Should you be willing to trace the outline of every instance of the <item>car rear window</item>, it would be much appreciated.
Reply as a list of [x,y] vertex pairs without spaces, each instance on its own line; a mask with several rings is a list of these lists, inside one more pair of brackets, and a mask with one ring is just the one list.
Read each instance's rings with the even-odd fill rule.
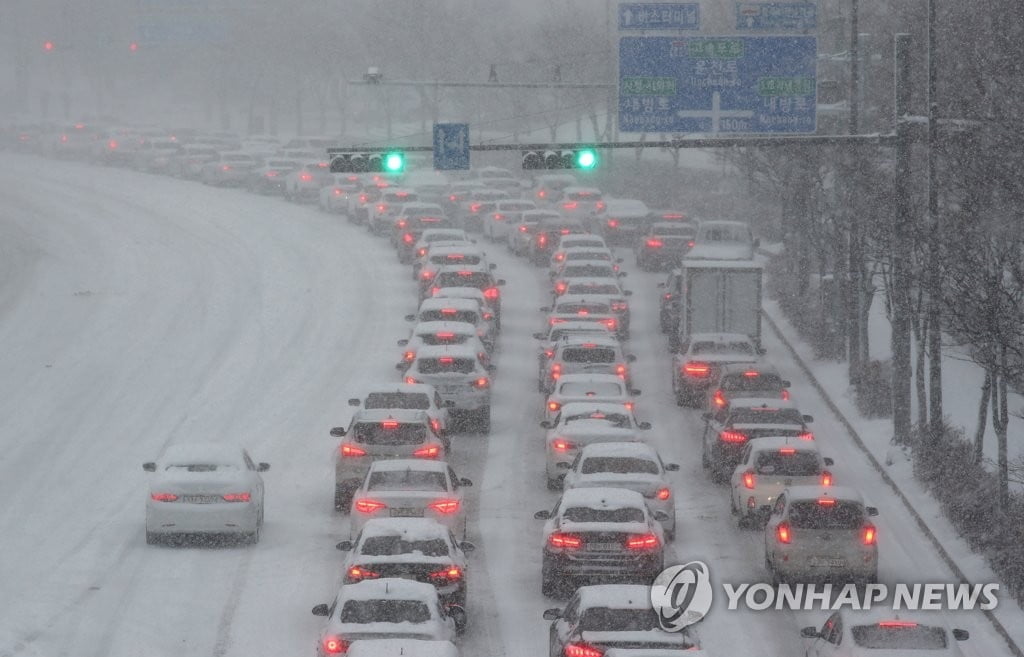
[[408,217],[408,227],[414,229],[418,228],[423,229],[435,228],[440,226],[451,225],[451,221],[445,217],[436,215],[418,215]]
[[430,400],[428,395],[424,393],[370,393],[367,397],[364,404],[364,408],[369,410],[378,409],[386,409],[390,408],[399,409],[426,410],[430,408]]
[[570,284],[565,292],[569,294],[619,294],[620,290],[618,286],[614,284]]
[[656,612],[652,609],[633,609],[594,607],[584,611],[580,622],[582,631],[606,632],[651,631],[659,628]]
[[728,420],[728,424],[776,424],[803,425],[803,418],[797,409],[787,409],[769,408],[765,409],[753,408],[740,408],[731,410]]
[[614,348],[598,347],[589,348],[585,347],[572,347],[562,349],[561,360],[568,363],[602,364],[607,363],[612,363],[616,361],[616,352]]
[[652,234],[663,236],[693,237],[695,235],[695,231],[690,227],[682,226],[664,226],[660,225],[653,228]]
[[431,619],[430,610],[426,604],[417,600],[349,600],[344,603],[340,615],[340,622],[362,624],[383,622],[388,623],[399,623],[403,622],[418,623],[425,623]]
[[499,211],[521,212],[536,209],[536,205],[532,202],[505,202],[499,204]]
[[439,265],[457,264],[458,265],[476,265],[481,263],[482,259],[479,255],[471,254],[463,254],[453,253],[451,254],[435,255],[430,258],[432,264]]
[[371,473],[367,486],[368,490],[431,491],[442,492],[447,491],[447,485],[446,478],[443,472],[415,470],[410,469],[395,471],[380,471]]
[[480,289],[491,287],[493,283],[491,275],[485,272],[476,272],[469,271],[465,272],[443,272],[435,277],[435,286],[440,287],[474,287]]
[[870,625],[852,626],[851,631],[854,643],[858,646],[870,649],[895,650],[943,650],[947,648],[947,634],[944,628],[897,621],[889,623],[882,623]]
[[196,463],[195,463],[188,464],[170,464],[165,467],[165,471],[174,472],[206,473],[215,472],[230,472],[239,471],[240,467],[235,464]]
[[641,473],[658,475],[659,471],[658,464],[648,459],[632,457],[589,457],[582,462],[581,469],[582,474],[608,473],[621,474]]
[[607,245],[601,240],[589,238],[575,238],[571,240],[565,240],[561,245],[562,248],[569,248],[588,247],[603,248]]
[[838,501],[829,498],[830,504],[823,504],[815,500],[793,502],[789,510],[789,523],[795,528],[826,530],[853,529],[860,529],[864,523],[864,511],[860,505],[852,502]]
[[432,346],[436,345],[455,344],[464,344],[470,339],[471,335],[466,333],[447,332],[442,331],[423,334],[419,336],[423,344]]
[[595,192],[585,192],[577,191],[566,194],[566,196],[569,200],[580,201],[597,201],[602,199],[602,194]]
[[690,352],[695,355],[712,354],[735,354],[754,355],[754,349],[749,343],[743,342],[722,342],[701,341],[693,343]]
[[700,241],[711,242],[750,242],[750,236],[747,229],[735,226],[709,226],[700,233]]
[[614,273],[610,265],[606,266],[596,265],[567,265],[561,273],[562,277],[613,277]]
[[787,452],[775,450],[758,454],[755,468],[757,474],[791,477],[813,476],[821,473],[820,464],[816,453],[808,451],[799,451]]
[[598,251],[591,251],[569,252],[566,253],[566,261],[589,260],[611,261],[612,257],[610,253],[606,251],[596,250]]
[[467,237],[464,232],[460,230],[456,231],[446,232],[439,232],[428,235],[424,235],[422,239],[427,243],[430,243],[440,241],[463,240]]
[[615,396],[623,394],[623,386],[614,382],[565,382],[560,385],[558,389],[559,394],[569,396]]
[[598,509],[587,507],[571,507],[564,510],[562,514],[563,518],[571,522],[614,523],[641,523],[645,521],[644,513],[641,509],[628,507],[613,509]]
[[416,201],[418,198],[416,194],[411,192],[387,192],[382,195],[382,200],[389,203],[402,203]]
[[476,361],[468,358],[444,357],[438,358],[426,358],[419,360],[417,370],[423,374],[432,374],[449,373],[468,374],[474,372],[476,368]]
[[419,320],[424,322],[433,321],[452,321],[469,323],[475,325],[479,322],[479,317],[477,311],[467,310],[456,310],[453,312],[447,312],[443,309],[437,310],[430,310],[422,312]]
[[630,422],[629,416],[623,413],[605,413],[598,411],[597,412],[571,415],[564,418],[563,423],[568,424],[579,421],[601,421],[615,428],[630,428]]
[[426,427],[418,424],[408,424],[385,421],[384,422],[362,423],[357,423],[352,432],[357,442],[372,445],[414,445],[423,443],[427,435]]
[[364,540],[360,548],[360,554],[367,556],[392,556],[419,553],[425,556],[434,557],[441,557],[450,555],[447,542],[443,539],[406,540],[398,536],[374,536]]
[[782,378],[775,374],[755,373],[755,376],[749,376],[744,373],[731,374],[723,378],[721,389],[731,392],[760,391],[768,390],[773,391],[783,390]]
[[555,313],[559,314],[576,313],[607,314],[611,313],[609,304],[589,303],[579,303],[572,302],[559,304],[555,308]]

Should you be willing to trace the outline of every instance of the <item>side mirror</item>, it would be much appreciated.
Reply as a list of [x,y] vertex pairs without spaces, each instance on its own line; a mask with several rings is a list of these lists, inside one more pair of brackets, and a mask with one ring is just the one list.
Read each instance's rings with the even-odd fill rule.
[[336,544],[336,549],[340,551],[348,551],[352,550],[354,546],[352,541],[343,541]]
[[567,470],[571,468],[571,466],[569,463],[562,461],[564,462],[559,462],[556,464],[556,468],[559,469],[563,469]]
[[963,641],[968,640],[970,636],[968,631],[960,628],[954,628],[952,632],[954,639],[958,641]]
[[711,421],[713,418],[713,414],[709,412],[705,412],[700,416],[706,421]]
[[670,472],[674,472],[679,471],[680,467],[678,463],[669,463],[664,465],[664,470]]
[[879,513],[878,508],[869,506],[865,508],[865,509],[868,516],[874,517],[879,515]]
[[265,472],[269,470],[270,468],[270,464],[265,462],[261,462],[258,464],[257,471],[260,472]]
[[665,512],[660,510],[653,513],[653,518],[659,522],[665,522],[669,520],[670,516]]
[[533,334],[533,338],[537,340],[545,340],[547,336],[546,335],[545,333],[541,332],[536,332],[534,333]]
[[783,380],[782,382],[782,386],[785,388],[790,388],[791,386],[791,382],[787,380]]
[[347,401],[349,406],[357,407],[361,405],[361,400],[357,398],[351,398]]
[[664,288],[666,287],[666,283],[665,282],[661,282],[657,284],[658,289],[659,288]]
[[395,368],[397,370],[404,370],[406,366],[406,362],[398,362],[400,363],[396,363]]
[[497,370],[497,366],[496,366],[492,364],[488,364],[486,367],[487,372],[490,373],[495,373]]
[[344,437],[347,432],[345,428],[341,427],[335,427],[330,430],[330,435],[334,437]]
[[397,341],[397,345],[400,346],[407,346],[410,340],[406,339],[402,339]]
[[637,427],[641,430],[649,430],[652,428],[652,424],[649,422],[640,422]]
[[556,620],[562,618],[563,614],[562,610],[557,608],[549,608],[543,612],[543,618],[546,620]]
[[814,420],[813,416],[809,415],[802,415],[802,418],[805,423],[812,423]]
[[817,628],[812,626],[801,628],[800,634],[802,638],[812,639],[820,637]]
[[642,391],[638,389],[630,389],[630,394],[634,396],[640,396],[642,393]]
[[468,541],[463,541],[458,543],[459,549],[465,553],[473,552],[476,548],[475,544]]
[[321,616],[325,617],[329,615],[329,606],[326,604],[317,604],[312,610],[312,614],[316,616]]
[[550,511],[546,510],[537,511],[534,515],[534,519],[549,519],[551,516]]
[[404,317],[405,321],[409,321],[410,322],[415,321],[417,315],[413,314],[409,314]]
[[[547,313],[551,312],[551,308],[548,306],[543,306],[545,307],[540,307],[539,310],[541,312]],[[535,337],[542,336],[537,339],[542,339],[543,335],[544,334],[535,334]]]
[[762,356],[766,354],[767,352],[766,348],[761,347],[757,347],[756,350],[758,354]]
[[471,479],[465,478],[460,478],[458,481],[459,485],[465,487],[472,487],[473,483]]
[[465,609],[458,605],[452,605],[447,608],[446,612],[449,618],[451,618],[454,623],[457,634],[463,634],[467,626],[467,615]]
[[637,359],[635,355],[629,353],[626,357],[627,362],[631,363],[636,362]]
[[633,292],[630,290],[624,290],[623,292],[623,296],[630,297],[628,296],[632,296]]
[[156,472],[156,466],[155,462],[147,462],[142,465],[144,471],[151,472]]
[[826,466],[833,466],[834,464],[834,459],[827,457],[823,457],[823,461]]
[[499,279],[496,281],[496,285],[499,286],[504,286],[507,284],[506,283],[505,279]]
[[539,427],[546,429],[551,429],[553,425],[550,421],[546,420],[539,422]]
[[496,270],[497,268],[497,264],[493,263],[492,262],[489,266],[489,269],[492,270]]

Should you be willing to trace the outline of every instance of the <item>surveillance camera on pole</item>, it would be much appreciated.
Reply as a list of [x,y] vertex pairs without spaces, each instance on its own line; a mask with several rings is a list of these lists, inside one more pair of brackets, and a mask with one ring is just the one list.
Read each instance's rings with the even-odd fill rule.
[[364,82],[376,84],[381,83],[383,76],[378,67],[368,67],[367,72],[363,76]]

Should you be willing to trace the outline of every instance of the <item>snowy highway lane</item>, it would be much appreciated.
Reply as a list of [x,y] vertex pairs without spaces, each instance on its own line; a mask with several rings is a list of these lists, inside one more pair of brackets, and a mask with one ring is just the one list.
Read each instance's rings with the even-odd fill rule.
[[[331,509],[333,439],[326,432],[351,417],[345,402],[373,381],[395,381],[396,342],[410,327],[401,317],[415,309],[415,287],[387,244],[339,218],[270,198],[118,170],[0,155],[0,390],[0,593],[14,601],[0,625],[0,656],[82,654],[90,656],[312,655],[321,622],[308,610],[336,593],[342,556],[332,545],[348,535],[348,521]],[[561,605],[540,595],[540,522],[532,515],[558,498],[544,487],[533,332],[539,330],[548,289],[544,272],[487,245],[508,285],[503,290],[504,325],[496,361],[492,434],[456,436],[452,464],[477,485],[469,490],[470,536],[479,549],[470,556],[469,631],[460,641],[463,657],[527,657],[547,654],[545,608]],[[624,250],[632,290],[634,374],[639,389],[638,415],[654,424],[649,441],[682,470],[675,475],[679,528],[672,561],[706,560],[718,582],[765,582],[761,533],[735,529],[725,488],[710,484],[699,467],[700,413],[675,407],[669,386],[665,340],[656,329],[658,275],[639,273]],[[193,439],[242,441],[258,460],[268,461],[266,529],[258,547],[146,547],[143,530],[146,477],[140,466],[169,443]],[[794,397],[805,401],[827,454],[837,458],[836,474],[869,491],[879,507],[882,581],[944,581],[949,578],[923,538],[855,452],[776,342],[768,341],[770,356],[794,382]],[[717,607],[698,629],[709,655],[803,655],[799,627],[823,620],[823,614],[727,612]],[[964,652],[978,657],[1009,654],[977,612],[956,622],[973,632]]]

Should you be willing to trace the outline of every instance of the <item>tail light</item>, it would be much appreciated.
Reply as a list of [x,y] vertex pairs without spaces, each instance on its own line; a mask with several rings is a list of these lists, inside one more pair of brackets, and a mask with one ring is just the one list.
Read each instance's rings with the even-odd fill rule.
[[862,542],[865,546],[876,545],[877,534],[875,526],[871,524],[866,524],[862,531]]
[[627,371],[626,365],[620,364],[616,366],[616,374],[621,378],[625,378]]
[[421,279],[426,280],[430,280],[434,277],[435,273],[433,271],[429,270],[424,270],[421,274]]
[[323,651],[327,654],[339,654],[347,652],[349,643],[336,636],[327,636],[322,641]]
[[582,541],[580,537],[574,535],[557,532],[551,534],[548,539],[549,545],[556,548],[571,549],[579,549],[582,545]]
[[560,363],[553,363],[550,374],[552,379],[556,380],[560,378],[561,374],[561,370],[562,368]]
[[151,493],[151,499],[155,501],[162,502],[172,502],[177,501],[178,497],[177,495],[170,493]]
[[754,489],[756,482],[756,476],[754,470],[748,470],[743,473],[743,483],[746,489]]
[[387,207],[387,206],[383,204],[379,204],[376,208],[378,212],[382,213],[386,211]]
[[430,421],[430,425],[432,429],[435,433],[441,433],[441,425],[440,420],[436,418],[432,418]]
[[355,506],[354,504],[356,510],[361,513],[371,513],[388,508],[385,503],[378,501],[366,499],[361,499],[356,501]]
[[500,295],[500,290],[496,287],[491,287],[484,290],[483,294],[486,300],[493,301],[499,299]]
[[231,170],[231,166],[227,165],[224,165],[220,168],[224,171],[229,171]]
[[417,251],[417,255],[421,257],[425,256],[427,252],[427,248],[421,248]]
[[307,172],[303,172],[305,173],[300,174],[299,179],[304,182],[309,182],[313,180],[313,176]]
[[492,313],[484,312],[482,316],[483,319],[488,321],[493,319],[493,315]]
[[549,401],[547,404],[547,409],[552,412],[557,412],[561,407],[561,403],[554,401]]
[[413,456],[420,458],[426,458],[433,459],[438,457],[440,453],[440,446],[436,445],[429,445],[413,452]]
[[564,229],[560,229],[559,233],[562,235],[567,235],[570,233],[570,229],[566,228],[562,228]]
[[660,542],[656,534],[652,533],[637,535],[631,536],[627,539],[626,544],[627,549],[638,551],[645,550],[649,550],[658,549]]
[[791,534],[789,525],[787,522],[783,522],[776,526],[776,539],[781,544],[791,544]]
[[554,254],[553,258],[555,262],[560,262],[564,261],[565,257],[565,253],[563,252],[559,252],[555,254]]
[[462,570],[456,566],[451,566],[451,567],[430,573],[428,576],[430,580],[458,580],[462,578]]
[[379,573],[357,566],[353,566],[346,571],[346,583],[356,583],[366,579],[375,579],[380,577]]
[[399,422],[394,420],[385,420],[380,423],[383,429],[392,430],[399,428]]
[[785,401],[789,401],[790,399],[790,395],[789,391],[784,389],[781,393],[781,399]]
[[554,355],[555,351],[552,349],[547,349],[543,351],[546,358],[551,359]]
[[546,190],[541,189],[537,193],[537,197],[542,199],[546,197]]
[[578,202],[573,201],[571,202],[567,202],[563,204],[563,209],[568,210],[574,210],[578,208]]
[[359,197],[359,202],[362,203],[366,203],[368,200],[368,196],[365,194],[361,194]]
[[653,239],[649,239],[645,241],[648,248],[660,248],[664,246],[663,240]]
[[110,140],[107,145],[109,149],[114,150],[118,148],[118,144],[116,140]]
[[400,228],[405,228],[407,225],[407,221],[404,219],[398,219],[396,222],[397,227]]
[[413,244],[414,240],[413,235],[409,233],[405,233],[403,236],[403,242],[406,244]]
[[68,139],[67,135],[61,135],[60,140],[63,143],[68,141]]
[[557,438],[552,442],[552,446],[554,450],[562,452],[568,451],[576,448],[576,444],[572,442],[562,438]]
[[755,378],[761,375],[760,374],[760,373],[756,371],[746,371],[745,373],[744,371],[744,376],[750,378]]
[[726,406],[726,400],[723,392],[721,389],[717,389],[713,396],[713,402],[717,408],[722,408]]
[[250,492],[242,492],[240,493],[231,493],[223,494],[222,497],[226,502],[251,502],[251,496]]
[[495,221],[502,221],[504,218],[504,216],[500,214],[495,214],[494,213],[493,218]]
[[635,403],[630,401],[631,402],[624,402],[624,406],[627,410],[631,411],[635,410]]
[[415,358],[415,352],[409,351],[408,351],[404,353],[404,360],[408,362],[412,362]]
[[585,644],[574,644],[567,644],[564,649],[564,657],[602,657],[603,654],[601,650]]
[[539,247],[546,247],[548,240],[547,233],[542,233],[537,236],[537,243]]
[[525,233],[527,233],[529,229],[528,230],[528,226],[524,224],[525,225],[520,225],[518,228],[520,232]]
[[474,203],[469,206],[469,210],[471,213],[475,213],[479,212],[482,206],[480,203]]
[[671,293],[664,293],[662,298],[665,300],[670,300],[673,298],[673,294]]
[[689,362],[683,365],[683,374],[694,377],[707,377],[710,373],[710,365],[699,362]]
[[612,302],[611,305],[611,310],[614,312],[625,312],[628,308],[628,304],[625,302]]
[[555,284],[554,288],[555,292],[559,295],[564,294],[567,288],[567,283],[563,281],[560,281]]
[[458,512],[460,505],[460,501],[452,499],[454,500],[441,500],[433,502],[427,505],[428,508],[442,514],[452,514]]
[[435,335],[438,340],[450,340],[454,339],[455,335],[453,332],[437,332]]
[[[278,172],[276,171],[268,171],[265,173],[265,177],[270,178],[274,178],[278,176]],[[340,190],[335,189],[334,191],[335,195],[340,195]]]
[[694,240],[690,240],[687,244],[687,245],[689,248],[693,248],[695,245],[696,244]]
[[915,622],[907,621],[882,621],[878,623],[878,627],[893,628],[915,628],[919,625]]
[[836,500],[832,498],[821,498],[817,500],[818,505],[831,507],[836,504]]
[[449,196],[449,201],[454,202],[458,200],[458,197],[454,194]]
[[605,202],[601,201],[597,201],[595,204],[595,209],[598,211],[603,211],[606,207],[606,206]]
[[734,444],[747,442],[748,438],[744,433],[726,430],[719,433],[719,438],[722,442]]
[[655,494],[656,499],[663,501],[670,499],[671,495],[671,490],[668,488],[663,488],[658,490]]
[[477,388],[482,389],[489,387],[489,379],[485,377],[481,377],[474,381],[473,385]]
[[366,451],[351,444],[343,444],[340,450],[342,457],[361,457],[366,456]]
[[833,477],[831,473],[827,470],[822,472],[821,479],[821,486],[825,487],[832,486],[833,482]]
[[616,229],[619,227],[619,221],[615,219],[611,219],[607,221],[607,225],[609,228]]
[[407,376],[403,381],[407,384],[416,384],[420,383],[418,380],[413,377],[409,376]]
[[814,439],[814,434],[811,432],[805,432],[798,435],[799,440],[811,441],[815,440]]
[[789,447],[784,447],[779,449],[779,453],[782,455],[794,455],[796,452],[795,448]]
[[614,331],[617,327],[617,320],[613,318],[607,318],[609,319],[604,319],[600,322],[608,328]]

